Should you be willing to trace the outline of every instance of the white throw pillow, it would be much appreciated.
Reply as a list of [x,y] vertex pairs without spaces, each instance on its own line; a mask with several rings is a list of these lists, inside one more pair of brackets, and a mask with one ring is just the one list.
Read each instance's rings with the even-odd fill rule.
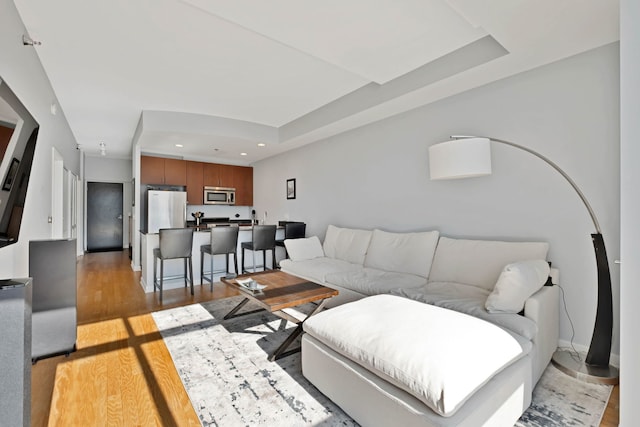
[[522,311],[526,300],[543,286],[549,277],[550,269],[548,263],[544,260],[530,260],[513,263],[505,266],[497,282],[493,291],[487,298],[485,306],[488,311],[494,313],[498,312],[515,313]]
[[300,261],[309,260],[324,256],[322,246],[317,236],[313,236],[308,238],[288,239],[283,240],[290,259],[293,261]]

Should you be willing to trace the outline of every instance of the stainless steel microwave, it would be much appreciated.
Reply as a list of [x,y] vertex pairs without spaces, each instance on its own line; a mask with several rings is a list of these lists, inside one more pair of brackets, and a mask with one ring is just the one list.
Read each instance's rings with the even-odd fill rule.
[[213,187],[208,187],[204,186],[204,204],[215,205],[235,205],[235,188]]

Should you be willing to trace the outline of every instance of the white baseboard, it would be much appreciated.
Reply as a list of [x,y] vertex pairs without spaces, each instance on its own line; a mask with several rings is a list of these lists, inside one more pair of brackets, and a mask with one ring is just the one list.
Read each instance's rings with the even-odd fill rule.
[[[611,353],[610,358],[610,364],[619,369],[620,363],[620,359],[618,354]],[[573,346],[578,352],[586,354],[588,352],[588,348],[589,347],[574,343]],[[564,349],[572,349],[570,342],[565,340],[559,340],[559,348]]]

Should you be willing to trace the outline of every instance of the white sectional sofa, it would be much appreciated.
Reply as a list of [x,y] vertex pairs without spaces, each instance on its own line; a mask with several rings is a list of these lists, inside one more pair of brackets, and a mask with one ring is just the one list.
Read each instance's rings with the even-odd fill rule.
[[317,237],[285,241],[290,258],[280,263],[284,271],[339,290],[341,295],[333,299],[331,308],[307,320],[304,325],[302,360],[304,376],[362,425],[446,426],[513,425],[531,402],[531,393],[557,346],[559,321],[559,298],[557,286],[545,286],[557,281],[558,272],[549,268],[545,261],[549,244],[542,242],[509,242],[447,238],[434,231],[411,233],[391,233],[379,230],[359,230],[329,226],[323,244]]

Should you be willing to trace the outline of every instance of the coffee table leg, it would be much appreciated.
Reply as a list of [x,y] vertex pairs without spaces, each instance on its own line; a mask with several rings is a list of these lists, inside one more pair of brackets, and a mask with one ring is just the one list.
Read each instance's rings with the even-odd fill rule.
[[264,311],[264,309],[259,309],[241,313],[240,314],[236,314],[241,308],[249,302],[249,298],[245,298],[235,307],[226,315],[225,315],[223,319],[226,320],[237,317]]
[[[273,354],[268,357],[268,360],[272,362],[286,356],[299,352],[300,348],[293,349],[289,351],[284,352],[303,331],[303,321],[298,324],[296,328],[287,338],[276,350]],[[305,320],[316,314],[323,309],[325,304],[328,299],[323,299],[318,305],[305,319]]]

